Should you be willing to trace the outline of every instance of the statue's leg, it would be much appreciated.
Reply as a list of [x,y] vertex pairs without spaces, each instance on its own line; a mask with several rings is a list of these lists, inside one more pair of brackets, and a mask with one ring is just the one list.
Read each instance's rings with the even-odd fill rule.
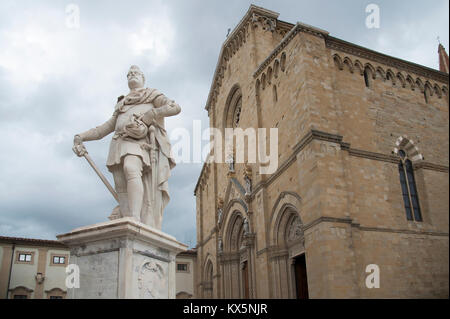
[[126,155],[124,159],[123,169],[125,177],[127,182],[128,202],[129,207],[130,211],[130,215],[140,221],[140,216],[143,200],[144,188],[142,178],[142,171],[143,165],[142,161],[140,157],[135,155]]
[[117,193],[118,197],[121,216],[122,217],[131,217],[128,204],[127,183],[122,167],[117,166],[112,172],[114,180],[115,185],[115,189]]

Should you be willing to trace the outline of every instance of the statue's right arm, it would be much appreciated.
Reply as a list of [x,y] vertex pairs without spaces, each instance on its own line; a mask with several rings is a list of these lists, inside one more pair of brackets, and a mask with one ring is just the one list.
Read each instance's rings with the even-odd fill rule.
[[101,125],[79,134],[77,134],[81,139],[83,141],[88,141],[97,140],[101,139],[111,133],[114,132],[117,118],[117,110],[110,119],[103,124]]

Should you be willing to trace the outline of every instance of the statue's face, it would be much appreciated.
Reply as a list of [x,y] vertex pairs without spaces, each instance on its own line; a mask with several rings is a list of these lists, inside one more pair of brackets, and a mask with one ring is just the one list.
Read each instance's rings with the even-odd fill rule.
[[127,75],[128,83],[128,85],[130,89],[141,88],[144,86],[144,79],[143,75],[139,70],[135,69],[130,69]]

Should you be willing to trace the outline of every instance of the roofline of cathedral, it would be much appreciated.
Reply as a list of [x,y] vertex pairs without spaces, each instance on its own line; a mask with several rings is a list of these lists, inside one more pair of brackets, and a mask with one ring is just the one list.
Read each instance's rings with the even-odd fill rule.
[[294,25],[293,24],[278,20],[278,13],[257,6],[251,5],[247,12],[230,34],[222,45],[220,53],[214,74],[205,108],[208,112],[211,104],[213,93],[216,89],[218,79],[221,77],[220,72],[220,67],[224,58],[224,51],[235,39],[240,31],[242,30],[252,17],[254,13],[264,16],[268,18],[276,19],[277,23],[285,27],[291,27],[290,31],[268,56],[258,67],[252,76],[256,77],[275,55],[292,40],[299,31],[306,32],[324,37],[326,45],[328,48],[348,53],[357,56],[393,67],[407,71],[444,83],[448,84],[448,75],[444,72],[431,68],[384,54],[352,43],[330,36],[328,32],[300,22]]
[[399,69],[411,72],[439,82],[447,84],[449,83],[448,74],[439,70],[428,67],[412,62],[378,52],[331,36],[327,36],[325,39],[328,48],[340,51],[347,53],[390,66]]

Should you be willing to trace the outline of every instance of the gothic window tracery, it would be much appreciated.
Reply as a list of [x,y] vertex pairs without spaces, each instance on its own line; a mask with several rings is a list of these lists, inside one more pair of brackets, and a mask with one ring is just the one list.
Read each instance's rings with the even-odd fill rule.
[[401,150],[397,153],[400,157],[401,161],[398,166],[403,199],[404,204],[407,217],[408,220],[413,221],[421,222],[422,219],[417,191],[412,164],[405,151]]

